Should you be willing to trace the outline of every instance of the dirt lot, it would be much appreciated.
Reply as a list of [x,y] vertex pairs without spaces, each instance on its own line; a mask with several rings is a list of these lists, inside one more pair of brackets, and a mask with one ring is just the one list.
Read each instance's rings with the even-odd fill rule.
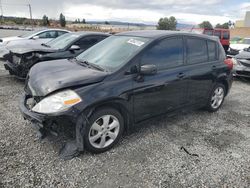
[[[19,97],[23,90],[23,83],[9,76],[0,61],[0,187],[105,187],[109,188],[116,187],[229,187],[250,187],[250,82],[235,81],[231,92],[227,98],[221,110],[213,114],[203,111],[196,111],[170,118],[164,118],[153,120],[138,128],[131,134],[124,137],[118,146],[106,153],[95,155],[84,153],[79,157],[69,161],[64,161],[59,158],[57,153],[61,146],[62,138],[50,137],[41,142],[36,139],[35,135],[28,122],[24,121],[19,112],[18,107]],[[190,153],[199,155],[189,155],[180,147],[184,146]]]

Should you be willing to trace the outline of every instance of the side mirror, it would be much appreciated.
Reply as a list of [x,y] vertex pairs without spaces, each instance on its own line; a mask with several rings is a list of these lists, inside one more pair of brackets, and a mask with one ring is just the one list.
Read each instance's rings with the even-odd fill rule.
[[140,69],[140,73],[143,75],[153,75],[157,73],[157,69],[156,65],[150,64],[152,65],[142,65]]
[[39,36],[33,36],[32,39],[37,40],[35,39],[39,39]]
[[72,45],[69,50],[71,51],[80,50],[80,47],[77,45]]

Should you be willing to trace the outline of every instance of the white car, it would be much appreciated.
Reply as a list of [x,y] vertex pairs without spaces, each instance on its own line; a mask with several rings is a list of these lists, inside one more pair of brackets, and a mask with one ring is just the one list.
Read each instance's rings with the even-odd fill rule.
[[239,52],[244,50],[245,48],[249,48],[250,46],[250,38],[244,38],[241,43],[234,44],[230,44],[229,50],[228,51],[229,55],[235,55],[239,54]]
[[40,44],[45,43],[66,33],[69,33],[70,31],[59,29],[46,29],[44,30],[38,30],[31,32],[29,32],[25,34],[20,36],[16,36],[0,38],[0,46],[13,45],[17,45],[22,44],[20,45],[27,44],[30,42],[30,41],[40,43]]

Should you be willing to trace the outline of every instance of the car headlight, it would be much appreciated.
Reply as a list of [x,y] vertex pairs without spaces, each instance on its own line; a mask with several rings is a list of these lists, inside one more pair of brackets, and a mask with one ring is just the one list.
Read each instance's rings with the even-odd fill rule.
[[238,62],[236,58],[232,58],[233,65],[238,65]]
[[15,55],[13,57],[13,62],[19,65],[21,62],[21,57],[19,57]]
[[32,108],[32,111],[40,113],[48,114],[62,112],[67,110],[73,106],[81,102],[82,100],[74,91],[70,90],[65,90],[51,95],[47,97],[42,100]]

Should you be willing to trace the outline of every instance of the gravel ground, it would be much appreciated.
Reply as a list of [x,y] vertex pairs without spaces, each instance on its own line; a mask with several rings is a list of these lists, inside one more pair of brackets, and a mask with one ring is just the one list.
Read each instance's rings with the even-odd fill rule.
[[[63,161],[58,156],[58,151],[61,146],[62,139],[51,136],[42,141],[37,140],[29,122],[24,121],[18,110],[18,101],[23,89],[23,83],[9,76],[0,61],[0,187],[105,187],[109,188],[116,187],[229,187],[250,187],[250,82],[235,81],[232,89],[221,110],[213,114],[203,111],[197,111],[168,118],[162,118],[149,121],[137,128],[133,133],[123,137],[122,141],[112,151],[97,155],[86,153],[69,161]],[[181,147],[186,148],[192,155],[188,155]]]

